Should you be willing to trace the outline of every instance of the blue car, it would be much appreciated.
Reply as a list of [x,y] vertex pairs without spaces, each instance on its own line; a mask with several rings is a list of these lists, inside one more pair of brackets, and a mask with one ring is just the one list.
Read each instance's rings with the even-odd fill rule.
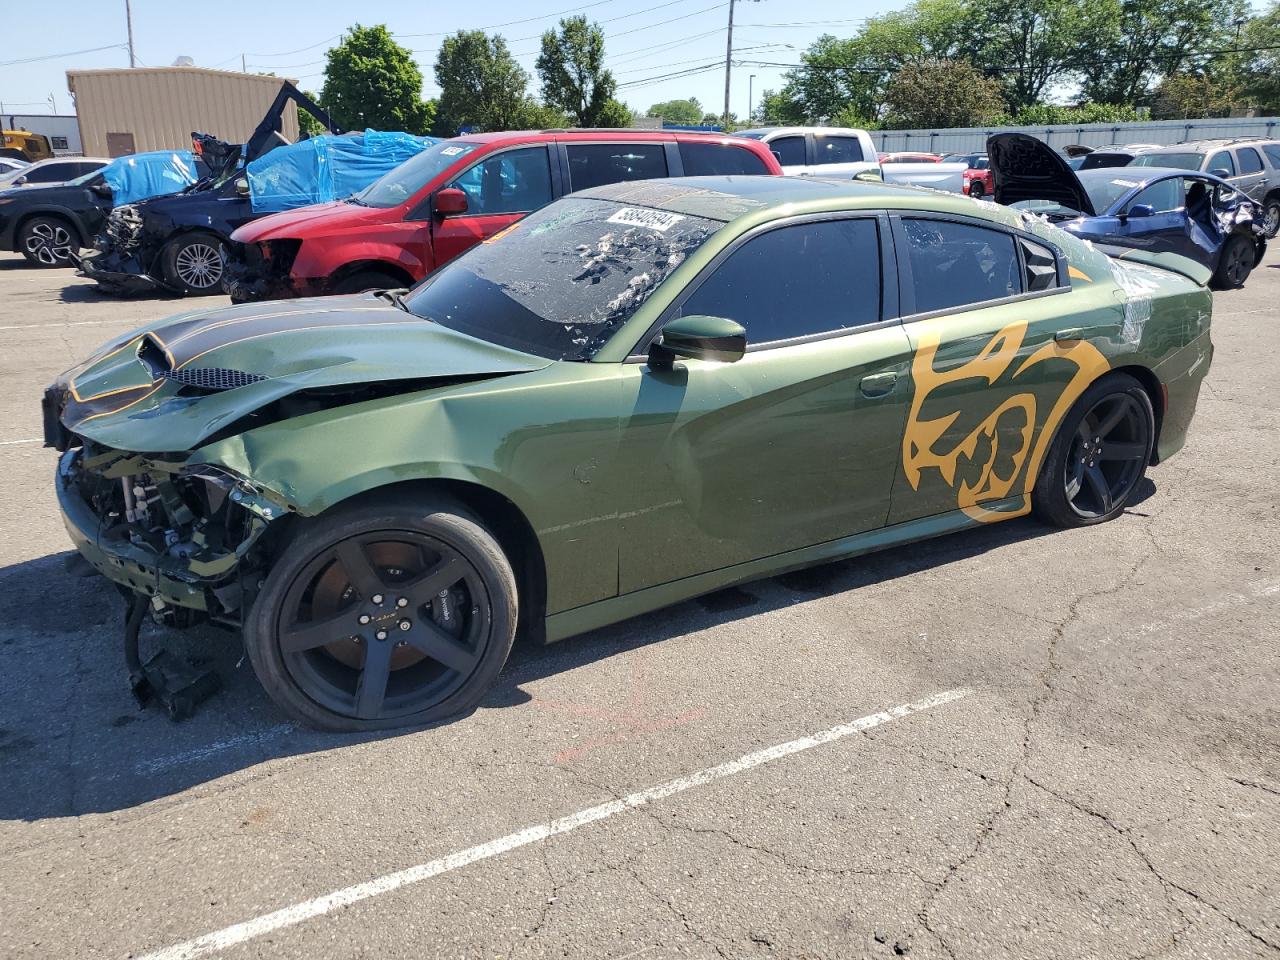
[[1040,213],[1068,232],[1098,244],[1177,254],[1199,262],[1213,273],[1211,284],[1218,288],[1240,287],[1262,257],[1267,245],[1260,212],[1249,198],[1213,174],[1174,168],[1126,167],[1073,171],[1064,159],[1044,142],[1023,134],[997,134],[988,140],[996,202]]

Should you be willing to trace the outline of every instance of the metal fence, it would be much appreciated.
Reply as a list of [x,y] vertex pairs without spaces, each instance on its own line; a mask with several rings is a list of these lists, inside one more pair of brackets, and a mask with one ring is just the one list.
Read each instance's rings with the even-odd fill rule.
[[1057,149],[1074,143],[1092,146],[1132,143],[1173,144],[1189,140],[1245,137],[1280,138],[1280,117],[1257,117],[1253,118],[1218,118],[1047,126],[894,130],[869,131],[878,150],[886,152],[921,151],[937,154],[983,152],[988,136],[1000,132],[1022,132],[1041,139]]

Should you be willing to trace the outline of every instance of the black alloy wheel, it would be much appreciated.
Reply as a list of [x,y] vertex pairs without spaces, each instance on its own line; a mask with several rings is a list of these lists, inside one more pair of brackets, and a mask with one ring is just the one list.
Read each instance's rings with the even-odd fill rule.
[[1033,492],[1033,508],[1039,518],[1059,527],[1078,527],[1104,522],[1120,515],[1138,487],[1151,460],[1155,439],[1155,418],[1150,396],[1137,380],[1125,373],[1112,373],[1091,384],[1064,418],[1042,467]]
[[337,730],[372,730],[434,721],[463,712],[477,703],[507,658],[515,628],[515,579],[496,541],[479,524],[461,512],[370,507],[327,522],[324,518],[292,542],[268,577],[246,629],[246,644],[256,671],[269,693],[290,713],[313,726]]
[[1065,498],[1078,515],[1087,519],[1100,519],[1112,513],[1118,505],[1123,505],[1144,473],[1150,454],[1150,430],[1147,416],[1135,397],[1126,393],[1117,393],[1100,400],[1080,420],[1067,458],[1063,478]]
[[1219,266],[1213,278],[1219,288],[1237,288],[1242,286],[1256,264],[1257,255],[1255,246],[1251,239],[1240,235],[1229,237],[1221,253]]

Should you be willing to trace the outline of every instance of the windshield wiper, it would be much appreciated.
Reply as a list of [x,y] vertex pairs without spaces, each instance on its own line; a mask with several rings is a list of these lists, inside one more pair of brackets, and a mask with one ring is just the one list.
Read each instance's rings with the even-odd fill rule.
[[346,203],[364,206],[368,206],[368,204],[355,195],[353,195],[343,199],[341,202]]

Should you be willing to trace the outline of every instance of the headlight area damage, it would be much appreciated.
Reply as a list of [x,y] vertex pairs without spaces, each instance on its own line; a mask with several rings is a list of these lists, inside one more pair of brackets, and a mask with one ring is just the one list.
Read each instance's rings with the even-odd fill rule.
[[120,295],[140,294],[156,290],[163,285],[151,275],[168,235],[161,231],[145,229],[146,220],[136,205],[128,204],[113,209],[107,219],[104,229],[94,240],[94,252],[82,258],[79,265],[82,275],[97,282],[104,292]]
[[219,687],[216,674],[198,669],[162,650],[143,665],[138,652],[138,633],[148,609],[156,620],[179,628],[206,621],[238,629],[285,524],[271,524],[289,512],[288,507],[242,478],[210,464],[184,466],[184,458],[134,454],[103,447],[85,439],[81,446],[66,451],[59,462],[56,489],[68,533],[83,560],[116,584],[131,605],[125,637],[125,653],[132,689],[141,704],[156,699],[178,720]]

